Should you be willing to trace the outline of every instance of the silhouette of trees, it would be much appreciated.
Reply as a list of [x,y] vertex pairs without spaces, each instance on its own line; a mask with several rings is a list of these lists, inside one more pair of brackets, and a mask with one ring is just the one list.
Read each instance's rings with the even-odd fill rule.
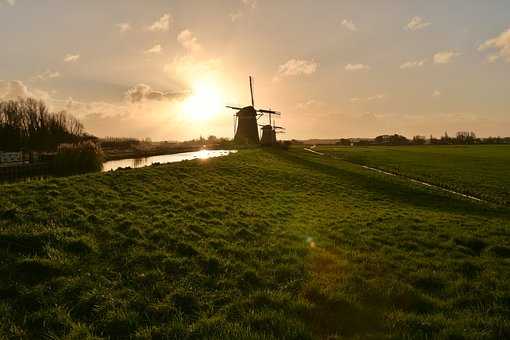
[[44,102],[29,98],[12,101],[8,101],[0,102],[0,150],[10,151],[29,150],[45,151],[52,150],[56,150],[59,144],[64,143],[75,143],[83,139],[88,139],[92,138],[84,133],[83,126],[78,120],[64,112],[54,113],[50,113]]
[[341,138],[337,143],[336,141],[336,145],[349,146],[351,145],[351,140],[346,138]]
[[423,136],[415,135],[412,140],[412,144],[419,145],[424,145],[426,142],[426,138]]
[[459,144],[474,144],[476,140],[476,134],[473,132],[461,131],[456,133],[456,143]]
[[406,145],[410,143],[410,141],[405,137],[401,135],[395,134],[393,135],[382,135],[375,138],[375,142],[378,144],[385,145]]

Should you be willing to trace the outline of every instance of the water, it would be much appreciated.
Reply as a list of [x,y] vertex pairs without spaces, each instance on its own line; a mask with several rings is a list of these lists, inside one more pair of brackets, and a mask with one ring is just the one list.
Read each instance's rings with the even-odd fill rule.
[[199,150],[201,151],[154,156],[143,158],[133,158],[108,161],[103,164],[103,172],[111,171],[126,167],[137,168],[149,166],[156,163],[161,163],[159,164],[179,162],[186,160],[202,159],[203,160],[216,157],[226,156],[232,153],[236,153],[238,150]]

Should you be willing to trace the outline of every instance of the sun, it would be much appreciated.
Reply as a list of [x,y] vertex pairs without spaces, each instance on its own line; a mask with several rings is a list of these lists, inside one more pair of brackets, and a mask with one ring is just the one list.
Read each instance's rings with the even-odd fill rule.
[[182,104],[182,111],[189,119],[197,121],[197,120],[204,121],[212,118],[223,110],[223,96],[218,86],[214,82],[205,80],[195,82],[192,87],[192,94],[187,98],[186,98]]

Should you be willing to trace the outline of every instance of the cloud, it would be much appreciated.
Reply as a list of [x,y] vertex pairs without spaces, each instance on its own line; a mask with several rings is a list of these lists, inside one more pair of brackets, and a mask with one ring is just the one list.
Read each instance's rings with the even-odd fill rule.
[[367,71],[371,69],[371,67],[367,65],[361,64],[349,64],[345,66],[345,70],[348,71],[361,71],[365,70]]
[[48,69],[42,73],[35,76],[30,80],[35,81],[43,81],[56,78],[58,78],[62,75],[57,71],[52,71]]
[[148,85],[144,84],[139,84],[129,89],[128,89],[125,95],[126,100],[132,103],[137,103],[145,101],[170,101],[180,99],[186,96],[188,93],[178,92],[166,92],[154,90]]
[[32,93],[28,89],[26,85],[21,81],[6,81],[0,80],[0,100],[14,100],[20,98],[24,98],[31,97]]
[[319,64],[312,60],[291,59],[283,64],[279,66],[278,72],[278,76],[295,76],[304,75],[306,76],[311,75],[317,71]]
[[356,25],[354,24],[352,20],[344,19],[341,24],[346,28],[351,31],[353,31],[353,32],[358,30]]
[[235,11],[230,13],[229,15],[232,22],[236,22],[237,21],[244,16],[244,12],[250,10],[254,10],[257,6],[257,0],[241,0],[241,8]]
[[147,29],[152,32],[166,32],[170,30],[170,26],[173,20],[171,15],[168,13],[166,14],[165,14],[159,19],[152,24]]
[[381,100],[385,98],[385,95],[383,94],[376,94],[376,95],[368,97],[363,98],[357,97],[350,98],[349,102],[350,101],[352,103],[369,102],[373,101],[377,101]]
[[187,50],[190,52],[199,52],[202,48],[197,39],[192,32],[186,29],[179,33],[179,34],[177,38],[178,42]]
[[130,31],[132,28],[130,23],[124,22],[126,23],[120,23],[116,25],[119,30],[120,33],[124,33]]
[[0,0],[0,6],[2,2],[3,3],[6,3],[7,5],[14,6],[16,2],[16,0]]
[[296,104],[296,108],[300,110],[315,110],[322,109],[325,105],[325,103],[321,101],[313,99],[312,99],[307,100],[307,101]]
[[161,53],[163,49],[161,45],[159,43],[151,48],[144,51],[144,54],[157,54]]
[[488,40],[478,47],[479,51],[492,50],[497,50],[497,54],[492,55],[488,57],[488,62],[494,62],[500,58],[504,59],[505,61],[510,63],[510,28],[503,32],[498,36],[494,38]]
[[436,53],[433,57],[433,60],[435,64],[447,64],[451,62],[454,58],[459,56],[462,54],[457,52],[451,51],[442,51],[444,52],[440,52]]
[[416,16],[411,19],[411,21],[403,28],[407,30],[415,31],[426,28],[427,27],[431,25],[431,23],[429,22],[424,21],[424,19],[418,16]]
[[240,10],[230,13],[230,17],[232,22],[236,22],[237,21],[241,18],[243,17],[243,12]]
[[80,55],[78,54],[67,54],[64,59],[65,62],[71,63],[76,62],[80,59]]
[[422,60],[410,61],[406,62],[401,65],[400,64],[400,69],[408,69],[412,68],[423,67],[426,62],[426,58]]
[[242,0],[243,5],[245,5],[245,6],[250,8],[255,9],[257,5],[257,0]]
[[487,63],[494,63],[500,59],[500,56],[498,55],[488,55],[486,59]]
[[441,92],[439,90],[435,90],[432,95],[434,97],[439,97],[441,96]]

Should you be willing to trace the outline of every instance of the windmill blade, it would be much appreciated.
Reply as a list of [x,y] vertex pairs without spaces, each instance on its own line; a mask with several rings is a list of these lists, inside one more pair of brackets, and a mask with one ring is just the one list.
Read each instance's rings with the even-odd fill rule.
[[242,110],[242,108],[231,106],[226,106],[226,108],[228,108],[236,110]]
[[270,110],[261,109],[257,110],[257,112],[271,114],[281,115],[281,112],[274,111]]
[[253,79],[251,75],[249,78],[250,85],[250,89],[251,99],[252,107],[254,107],[254,96],[253,83]]

